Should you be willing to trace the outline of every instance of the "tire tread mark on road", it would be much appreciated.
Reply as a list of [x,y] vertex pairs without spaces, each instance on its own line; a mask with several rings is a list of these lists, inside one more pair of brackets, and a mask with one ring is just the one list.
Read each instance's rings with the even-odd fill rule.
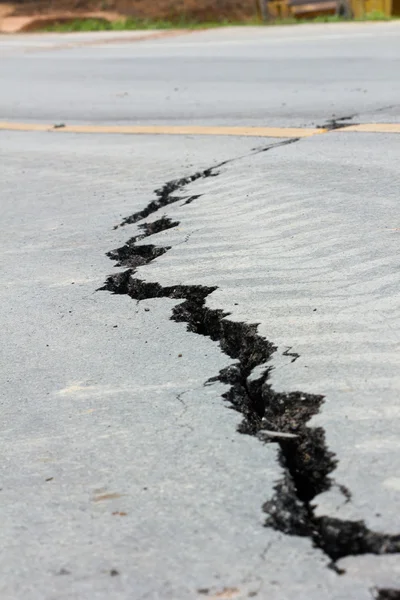
[[[109,276],[101,290],[107,290],[115,294],[126,294],[138,301],[151,298],[167,298],[183,300],[172,309],[171,320],[187,323],[188,331],[206,336],[219,343],[222,351],[236,361],[206,383],[219,381],[230,386],[222,397],[244,417],[237,429],[241,433],[255,436],[264,443],[276,443],[279,447],[279,461],[285,476],[276,484],[274,496],[264,504],[263,509],[267,516],[265,525],[286,534],[308,537],[331,559],[330,566],[339,573],[344,572],[335,565],[339,559],[351,555],[400,553],[400,535],[391,535],[369,530],[363,521],[343,520],[325,516],[316,517],[312,502],[317,495],[338,484],[330,476],[337,464],[335,456],[327,447],[323,428],[306,425],[312,416],[318,413],[324,401],[323,396],[299,392],[279,393],[273,390],[269,381],[271,367],[266,365],[276,350],[275,346],[257,333],[258,325],[228,320],[229,313],[221,309],[212,309],[206,306],[206,298],[218,288],[198,285],[183,285],[163,286],[156,282],[147,282],[135,277],[137,267],[155,260],[170,249],[149,244],[137,246],[137,242],[156,233],[177,226],[178,222],[165,217],[138,225],[140,232],[123,246],[108,253],[109,257],[118,261],[116,266],[130,266],[127,270]],[[183,191],[186,185],[198,179],[218,175],[217,169],[232,161],[225,161],[193,175],[168,182],[162,188],[155,190],[156,198],[144,209],[123,220],[121,226],[139,221],[163,207],[183,199],[174,195],[178,191]],[[262,375],[252,378],[253,369],[264,365]],[[279,143],[253,152],[250,156],[283,144]],[[348,500],[351,493],[339,486]]]

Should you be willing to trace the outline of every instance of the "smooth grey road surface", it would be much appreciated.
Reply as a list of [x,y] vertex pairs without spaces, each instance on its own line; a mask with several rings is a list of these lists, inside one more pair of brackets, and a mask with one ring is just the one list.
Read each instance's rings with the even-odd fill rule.
[[[310,425],[324,429],[327,446],[337,459],[331,490],[314,498],[315,514],[350,522],[363,521],[370,531],[394,536],[400,533],[399,282],[399,138],[396,134],[332,132],[280,146],[277,139],[188,136],[137,136],[1,131],[1,380],[1,505],[2,509],[0,597],[7,599],[159,600],[225,599],[372,600],[383,589],[400,589],[400,554],[345,556],[332,570],[329,557],[307,537],[291,536],[264,526],[263,503],[271,498],[284,470],[277,460],[277,446],[235,432],[242,418],[223,401],[224,384],[203,385],[232,362],[211,339],[187,332],[185,324],[169,321],[175,299],[151,299],[138,303],[126,296],[97,291],[115,267],[105,254],[139,232],[136,224],[113,229],[123,219],[155,199],[154,190],[169,182],[229,160],[210,177],[187,184],[177,196],[200,196],[188,205],[178,201],[150,215],[149,222],[166,215],[180,224],[141,242],[172,247],[167,253],[137,272],[140,279],[172,286],[178,284],[218,286],[206,305],[232,313],[229,319],[259,324],[258,332],[276,345],[270,381],[275,391],[325,394],[325,403]],[[38,35],[0,38],[0,121],[63,123],[106,123],[309,126],[352,115],[354,122],[399,123],[400,27],[395,23],[228,29],[137,41],[132,34]],[[284,355],[289,347],[300,358]]]
[[[333,117],[345,117],[367,113],[367,121],[372,110],[375,120],[399,121],[397,108],[400,94],[399,67],[399,24],[395,23],[306,25],[284,28],[242,28],[197,32],[187,35],[124,43],[124,35],[110,32],[96,35],[89,34],[5,37],[0,50],[4,58],[0,67],[1,94],[0,99],[0,114],[7,119],[121,123],[180,123],[295,126],[320,124]],[[135,32],[126,32],[125,38],[132,38]]]

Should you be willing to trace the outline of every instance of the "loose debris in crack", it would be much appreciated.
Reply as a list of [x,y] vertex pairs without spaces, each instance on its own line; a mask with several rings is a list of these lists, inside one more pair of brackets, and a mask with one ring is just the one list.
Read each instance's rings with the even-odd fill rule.
[[[223,396],[232,408],[244,416],[237,430],[242,433],[255,436],[265,443],[276,443],[279,448],[279,461],[284,473],[283,479],[277,483],[273,497],[262,507],[267,516],[265,525],[286,534],[309,537],[331,560],[331,566],[339,573],[343,573],[335,565],[336,561],[348,555],[400,553],[400,535],[389,535],[370,531],[362,521],[347,521],[329,517],[315,516],[313,499],[337,483],[330,477],[337,464],[334,454],[327,449],[324,429],[307,425],[312,416],[318,413],[323,403],[323,396],[298,392],[276,393],[269,382],[271,367],[267,364],[276,350],[275,346],[257,333],[257,325],[228,320],[229,313],[220,309],[212,309],[206,306],[206,298],[218,288],[198,285],[177,285],[165,287],[156,282],[147,282],[134,277],[137,266],[150,262],[168,251],[170,247],[159,247],[152,245],[136,245],[139,240],[180,224],[165,217],[156,221],[139,225],[141,232],[120,248],[108,253],[108,257],[118,261],[117,266],[130,266],[128,270],[109,276],[101,289],[117,294],[126,294],[138,301],[151,298],[167,298],[183,300],[172,309],[171,320],[187,323],[187,331],[206,336],[219,343],[222,351],[236,361],[206,383],[220,381],[230,386]],[[124,220],[121,225],[135,222],[178,199],[170,195],[194,180],[216,174],[213,170],[226,163],[217,166],[167,184],[155,193],[158,198],[141,211]],[[347,489],[338,485],[348,500],[350,495]],[[289,356],[299,357],[289,349],[285,352]],[[393,599],[383,595],[378,600]]]

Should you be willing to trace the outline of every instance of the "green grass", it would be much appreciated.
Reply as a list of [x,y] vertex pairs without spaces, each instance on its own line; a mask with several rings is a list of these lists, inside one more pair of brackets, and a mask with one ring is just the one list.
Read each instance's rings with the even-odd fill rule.
[[230,25],[238,25],[240,24],[227,21],[215,22],[199,22],[182,19],[177,21],[161,20],[139,19],[128,18],[112,22],[101,19],[76,19],[72,21],[60,23],[54,23],[43,28],[42,31],[55,32],[73,32],[96,31],[111,31],[134,30],[156,30],[179,29],[193,29],[219,27]]
[[[236,22],[227,20],[208,22],[199,22],[182,19],[177,21],[167,20],[138,19],[128,18],[112,22],[101,19],[76,19],[72,21],[60,23],[54,23],[43,28],[42,31],[53,32],[70,32],[103,31],[144,30],[191,29],[197,29],[221,27],[234,25],[239,26],[264,25],[269,26],[303,24],[306,23],[328,23],[345,22],[351,20],[339,16],[331,15],[323,15],[310,19],[297,19],[293,17],[289,18],[272,20],[264,23],[256,19],[243,22]],[[365,15],[356,21],[385,21],[393,19],[378,11],[374,11]]]
[[373,11],[371,12],[366,14],[363,19],[359,19],[357,20],[376,21],[387,21],[392,20],[397,18],[395,17],[388,16],[383,13],[379,11]]
[[366,14],[362,17],[355,19],[343,17],[335,15],[321,15],[311,19],[307,19],[303,18],[299,19],[292,17],[284,19],[277,19],[266,24],[269,25],[286,25],[311,23],[331,23],[354,22],[377,21],[384,21],[393,20],[394,17],[390,17],[379,11],[374,11]]

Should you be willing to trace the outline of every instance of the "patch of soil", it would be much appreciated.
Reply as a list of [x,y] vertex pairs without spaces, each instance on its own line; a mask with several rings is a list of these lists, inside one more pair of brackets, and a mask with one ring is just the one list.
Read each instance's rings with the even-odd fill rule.
[[91,11],[108,11],[117,12],[122,15],[140,19],[162,19],[174,21],[186,20],[191,21],[221,21],[225,19],[240,21],[255,17],[257,13],[257,0],[121,0],[14,0],[12,16],[31,15],[39,16],[62,12],[75,13],[78,18],[80,13]]

